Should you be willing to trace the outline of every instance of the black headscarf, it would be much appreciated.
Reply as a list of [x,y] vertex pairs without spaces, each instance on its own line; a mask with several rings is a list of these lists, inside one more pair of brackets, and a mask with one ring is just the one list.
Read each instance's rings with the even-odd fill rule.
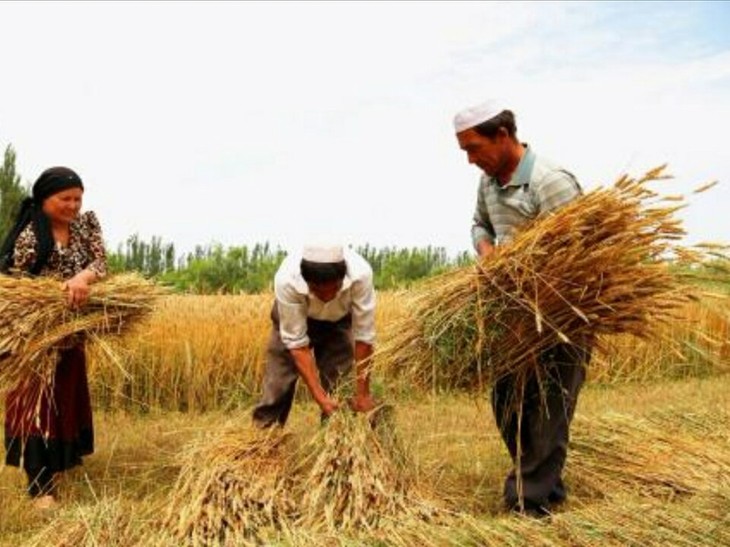
[[83,188],[83,184],[79,176],[71,169],[64,167],[51,167],[43,172],[35,182],[32,189],[32,196],[23,200],[14,225],[0,248],[0,271],[7,272],[14,264],[14,251],[16,240],[27,225],[32,222],[36,233],[38,243],[36,261],[28,268],[28,273],[38,275],[46,264],[54,245],[54,241],[50,221],[42,209],[43,202],[49,197],[57,193],[70,188]]

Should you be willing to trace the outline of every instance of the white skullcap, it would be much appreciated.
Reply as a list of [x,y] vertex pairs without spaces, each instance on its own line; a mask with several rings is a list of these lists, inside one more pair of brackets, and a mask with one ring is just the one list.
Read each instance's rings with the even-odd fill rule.
[[303,259],[311,262],[322,263],[333,263],[342,262],[344,259],[344,253],[342,245],[327,245],[317,244],[315,245],[305,245],[303,249],[302,256]]
[[465,109],[456,114],[454,118],[454,125],[456,133],[472,128],[496,116],[506,109],[502,103],[496,99],[491,99],[485,102]]

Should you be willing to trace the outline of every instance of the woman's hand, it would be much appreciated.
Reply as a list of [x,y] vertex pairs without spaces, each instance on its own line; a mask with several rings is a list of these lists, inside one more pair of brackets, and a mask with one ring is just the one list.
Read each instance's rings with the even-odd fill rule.
[[68,297],[67,301],[70,308],[76,309],[85,305],[88,300],[89,294],[89,285],[88,276],[83,272],[80,273],[66,281],[63,285],[63,289],[68,292]]

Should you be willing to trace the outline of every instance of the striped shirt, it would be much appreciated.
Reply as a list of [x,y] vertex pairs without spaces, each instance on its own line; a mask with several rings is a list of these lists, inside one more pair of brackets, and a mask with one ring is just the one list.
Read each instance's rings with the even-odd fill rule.
[[472,241],[476,249],[479,241],[486,239],[494,245],[503,245],[509,242],[518,228],[528,221],[568,203],[583,193],[576,178],[571,173],[554,163],[535,154],[526,144],[525,151],[510,181],[502,187],[496,178],[483,174],[480,180],[472,230]]
[[344,254],[347,270],[341,289],[332,301],[323,302],[310,292],[300,270],[301,254],[290,254],[285,258],[276,274],[274,283],[276,302],[279,315],[279,328],[282,341],[288,349],[308,346],[309,342],[307,331],[307,318],[335,322],[351,313],[352,319],[352,334],[355,341],[359,341],[373,345],[375,338],[375,294],[372,269],[368,263],[361,255],[349,249],[345,249]]

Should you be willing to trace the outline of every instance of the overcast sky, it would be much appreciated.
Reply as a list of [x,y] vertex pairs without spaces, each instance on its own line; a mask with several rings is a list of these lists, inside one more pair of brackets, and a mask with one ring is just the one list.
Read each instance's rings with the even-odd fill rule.
[[457,147],[451,121],[456,110],[495,96],[504,99],[517,115],[519,138],[574,172],[587,189],[612,182],[623,172],[637,175],[666,161],[676,180],[666,185],[667,193],[683,193],[717,178],[719,186],[693,198],[683,218],[691,240],[730,241],[730,152],[730,2],[468,3],[430,2],[215,3],[209,2],[68,2],[0,3],[0,147],[13,144],[22,180],[32,183],[45,167],[67,164],[86,182],[85,207],[98,213],[108,243],[114,248],[130,235],[159,236],[183,250],[216,242],[229,246],[265,242],[291,250],[307,239],[333,235],[355,245],[444,246],[451,252],[470,249],[470,228],[479,174]]

